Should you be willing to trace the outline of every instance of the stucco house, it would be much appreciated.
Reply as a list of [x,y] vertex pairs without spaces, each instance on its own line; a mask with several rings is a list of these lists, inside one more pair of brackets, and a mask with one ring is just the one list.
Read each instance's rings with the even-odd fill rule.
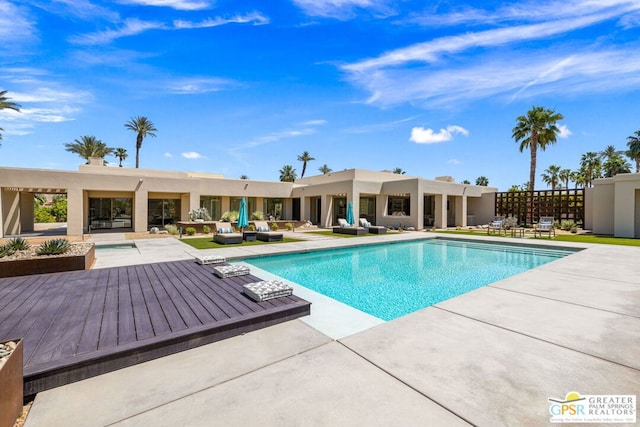
[[140,232],[182,220],[188,220],[190,211],[205,206],[215,220],[226,211],[237,210],[243,196],[247,199],[249,212],[262,211],[267,215],[287,220],[308,220],[322,228],[337,224],[337,218],[345,218],[347,202],[352,202],[355,211],[376,225],[412,227],[418,230],[431,227],[464,226],[486,223],[493,217],[496,188],[456,183],[449,177],[439,177],[435,179],[356,169],[303,178],[292,183],[284,182],[231,179],[216,174],[194,173],[111,167],[104,166],[100,159],[93,159],[89,164],[80,166],[78,171],[70,171],[15,168],[0,168],[0,229],[3,237],[31,231],[34,225],[34,193],[66,193],[68,202],[67,231],[68,235],[79,235],[95,230],[131,231]]

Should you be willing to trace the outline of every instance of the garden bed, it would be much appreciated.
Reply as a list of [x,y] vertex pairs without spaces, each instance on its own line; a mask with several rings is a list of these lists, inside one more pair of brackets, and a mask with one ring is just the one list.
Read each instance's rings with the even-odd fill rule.
[[9,277],[77,270],[85,270],[90,268],[95,260],[95,248],[94,244],[88,243],[71,244],[70,250],[64,254],[58,255],[37,255],[36,251],[37,247],[33,246],[26,250],[16,252],[15,254],[0,258],[0,277]]

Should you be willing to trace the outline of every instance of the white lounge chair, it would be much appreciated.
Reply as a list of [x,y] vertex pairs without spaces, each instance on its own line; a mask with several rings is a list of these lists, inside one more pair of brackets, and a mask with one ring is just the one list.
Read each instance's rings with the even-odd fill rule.
[[368,229],[369,233],[376,234],[382,234],[386,233],[387,229],[385,226],[375,226],[368,222],[366,218],[360,218],[359,220],[361,226]]
[[541,217],[537,225],[534,229],[534,238],[540,236],[541,238],[543,233],[546,233],[551,239],[551,236],[555,237],[554,217]]
[[241,244],[243,240],[243,234],[235,232],[232,226],[229,222],[216,222],[216,232],[214,236],[214,241],[221,244]]
[[266,242],[283,241],[283,233],[271,231],[267,222],[263,221],[255,221],[254,224],[256,228],[257,234],[257,240]]

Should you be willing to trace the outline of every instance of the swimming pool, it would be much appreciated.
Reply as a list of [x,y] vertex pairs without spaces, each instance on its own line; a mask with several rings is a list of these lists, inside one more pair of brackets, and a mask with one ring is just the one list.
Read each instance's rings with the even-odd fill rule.
[[391,320],[456,296],[558,259],[576,251],[568,249],[558,249],[437,239],[326,250],[314,252],[244,259],[245,262],[316,291],[384,320]]

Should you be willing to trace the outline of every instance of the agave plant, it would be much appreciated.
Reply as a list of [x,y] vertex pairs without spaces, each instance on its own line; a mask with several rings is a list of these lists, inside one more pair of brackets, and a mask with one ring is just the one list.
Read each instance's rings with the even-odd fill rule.
[[57,255],[66,253],[70,248],[70,244],[68,240],[64,239],[52,239],[54,240],[45,241],[38,247],[37,252],[38,255]]
[[25,239],[24,239],[20,237],[17,237],[11,240],[5,245],[11,248],[15,251],[27,250],[30,246]]
[[15,253],[15,249],[12,248],[8,242],[7,244],[0,246],[0,258],[2,258],[6,256],[9,256]]

